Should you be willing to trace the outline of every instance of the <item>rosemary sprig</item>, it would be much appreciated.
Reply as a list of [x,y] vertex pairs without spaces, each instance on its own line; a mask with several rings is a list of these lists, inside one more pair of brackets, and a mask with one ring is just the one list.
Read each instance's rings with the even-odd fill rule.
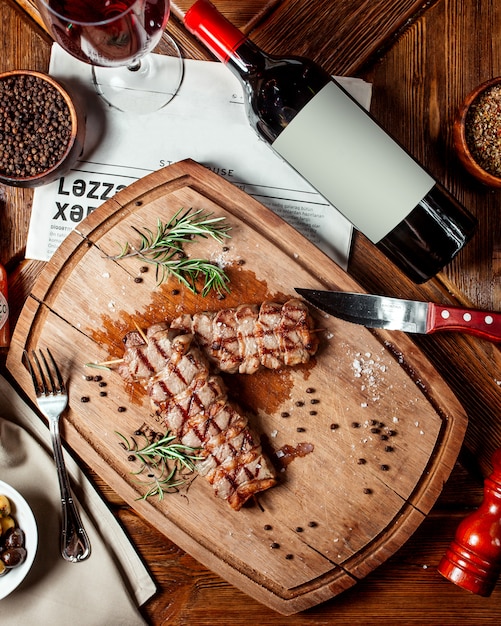
[[161,501],[166,493],[171,493],[177,491],[179,487],[188,482],[195,469],[195,462],[202,458],[197,453],[197,449],[182,444],[176,441],[176,436],[169,431],[151,440],[144,432],[140,432],[146,441],[144,446],[140,448],[135,438],[127,439],[123,434],[116,432],[122,440],[122,445],[129,455],[130,460],[139,460],[141,464],[138,470],[130,473],[136,476],[146,476],[147,480],[138,482],[148,487],[146,493],[138,499],[144,499],[156,495]]
[[140,236],[140,243],[137,248],[127,242],[122,246],[119,254],[109,258],[116,259],[122,259],[135,256],[148,263],[155,265],[158,284],[164,282],[169,275],[173,275],[193,293],[198,293],[196,284],[201,277],[204,281],[201,295],[205,296],[213,289],[219,294],[229,291],[228,284],[230,280],[222,268],[206,259],[196,258],[188,258],[183,246],[197,237],[206,238],[210,237],[221,243],[226,238],[230,237],[229,233],[230,227],[224,223],[224,217],[213,217],[213,214],[200,209],[195,211],[190,208],[184,212],[180,210],[165,224],[158,218],[156,232],[146,228],[140,230],[135,227],[132,228]]

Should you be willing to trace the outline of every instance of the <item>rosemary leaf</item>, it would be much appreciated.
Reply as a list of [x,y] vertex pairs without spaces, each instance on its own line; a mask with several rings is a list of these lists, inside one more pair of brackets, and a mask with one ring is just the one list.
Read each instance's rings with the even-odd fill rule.
[[175,492],[181,486],[187,482],[195,469],[195,464],[201,457],[197,455],[197,449],[185,445],[177,441],[175,435],[168,431],[163,435],[159,436],[152,440],[142,433],[146,443],[141,448],[134,438],[129,439],[119,432],[116,433],[122,440],[122,446],[130,456],[140,461],[140,467],[135,471],[131,471],[132,475],[143,478],[146,476],[147,480],[138,480],[137,483],[147,486],[147,492],[139,499],[147,499],[155,494],[161,501],[166,493]]
[[115,256],[109,257],[113,259],[122,259],[137,256],[143,261],[155,265],[158,284],[164,282],[169,275],[173,275],[192,292],[197,293],[197,281],[203,279],[202,295],[206,296],[212,289],[218,293],[229,292],[229,279],[222,268],[206,259],[190,258],[185,254],[184,246],[198,237],[205,238],[210,237],[220,243],[230,237],[229,233],[230,227],[224,223],[225,217],[213,217],[213,214],[200,210],[187,209],[183,214],[181,209],[165,224],[158,218],[155,232],[146,227],[141,230],[132,227],[139,237],[140,242],[137,248],[127,242],[123,245],[118,244],[121,251]]

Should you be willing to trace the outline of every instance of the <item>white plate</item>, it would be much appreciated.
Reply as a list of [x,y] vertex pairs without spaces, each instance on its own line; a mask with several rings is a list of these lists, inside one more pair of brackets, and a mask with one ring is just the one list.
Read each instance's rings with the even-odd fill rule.
[[0,494],[5,495],[9,499],[12,509],[12,514],[18,526],[25,533],[25,547],[27,551],[26,559],[22,565],[9,571],[0,577],[0,600],[4,598],[17,588],[27,575],[33,563],[37,549],[38,539],[38,535],[36,521],[31,509],[27,502],[21,494],[8,484],[0,480]]

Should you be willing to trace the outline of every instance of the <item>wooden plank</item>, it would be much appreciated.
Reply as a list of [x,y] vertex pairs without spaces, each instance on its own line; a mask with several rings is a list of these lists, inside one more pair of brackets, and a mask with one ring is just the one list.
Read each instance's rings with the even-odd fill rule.
[[[422,10],[422,3],[418,0],[355,0],[351,2],[326,3],[315,7],[301,0],[248,0],[236,4],[228,0],[213,0],[213,4],[237,26],[247,33],[268,52],[280,54],[300,54],[312,58],[325,66],[329,72],[348,75],[355,72],[363,66],[371,56],[389,46],[394,39]],[[193,39],[180,26],[185,13],[193,3],[193,0],[177,0],[171,3],[171,20],[167,28],[178,40],[182,48],[191,55],[200,58],[209,58],[201,46],[193,46]],[[43,28],[45,28],[34,0],[13,0]],[[314,38],[315,46],[310,45]]]
[[[208,484],[198,478],[187,490],[161,500],[138,500],[146,488],[138,484],[115,431],[131,436],[144,422],[157,431],[160,426],[143,394],[125,386],[116,371],[104,372],[107,395],[100,398],[97,383],[85,379],[84,363],[122,356],[122,336],[136,324],[143,326],[187,312],[218,309],[247,302],[283,301],[294,295],[294,286],[356,290],[361,288],[333,262],[276,215],[220,177],[190,160],[159,171],[129,186],[90,215],[62,244],[38,279],[16,326],[6,366],[26,393],[33,397],[30,378],[22,362],[22,351],[50,345],[70,382],[71,402],[65,421],[65,439],[81,458],[146,519],[186,551],[254,598],[286,615],[303,610],[344,591],[391,556],[419,526],[437,498],[456,460],[466,428],[466,414],[431,364],[403,333],[375,332],[315,313],[322,342],[312,365],[224,378],[232,396],[249,409],[251,422],[275,452],[287,445],[312,444],[312,452],[287,466],[278,486],[260,496],[258,504],[236,513],[214,497]],[[140,275],[137,259],[110,260],[118,252],[117,243],[129,240],[137,227],[154,229],[158,218],[166,221],[183,206],[206,209],[226,218],[232,229],[227,251],[211,240],[193,245],[192,253],[220,261],[231,278],[231,292],[222,303],[216,296],[200,297],[189,292],[171,280],[159,286],[153,271]]]

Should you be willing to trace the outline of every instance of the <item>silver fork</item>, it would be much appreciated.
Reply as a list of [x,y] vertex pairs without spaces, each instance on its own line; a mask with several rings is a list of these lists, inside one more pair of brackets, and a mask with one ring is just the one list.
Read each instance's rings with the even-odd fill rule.
[[32,354],[33,366],[28,354],[24,351],[26,362],[32,378],[39,408],[48,420],[60,490],[62,511],[61,553],[64,559],[71,562],[78,562],[87,559],[91,552],[90,543],[73,500],[61,444],[59,425],[59,418],[68,405],[68,395],[59,369],[50,351],[47,348],[47,354],[52,367],[50,367],[43,352],[39,350],[40,360],[34,350]]

